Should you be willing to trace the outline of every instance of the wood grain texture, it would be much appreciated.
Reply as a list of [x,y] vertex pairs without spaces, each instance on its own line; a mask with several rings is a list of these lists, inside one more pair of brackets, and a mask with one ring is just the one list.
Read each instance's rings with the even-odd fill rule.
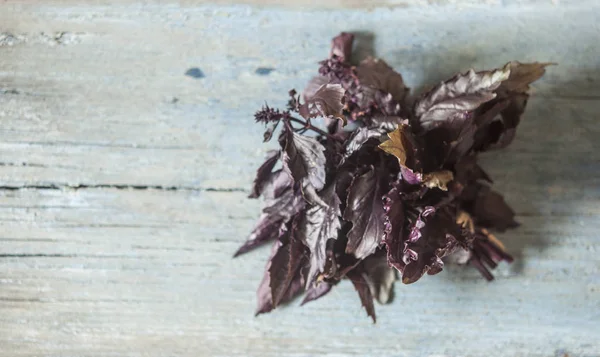
[[[176,3],[54,0],[0,3],[0,352],[0,356],[269,356],[600,356],[600,83],[600,48],[596,45],[600,28],[600,5],[595,1],[497,1],[483,4],[467,1],[408,2],[410,6],[390,6],[394,1],[377,1],[368,12],[353,7],[369,7],[357,1],[338,1],[325,5],[307,1],[245,1],[243,5],[210,5],[198,0]],[[396,285],[394,303],[377,307],[378,323],[372,326],[349,283],[343,283],[327,297],[303,307],[291,306],[254,319],[255,295],[269,248],[230,260],[259,215],[260,202],[246,199],[252,175],[270,145],[261,145],[261,127],[253,123],[252,113],[265,102],[281,105],[289,88],[300,88],[316,71],[316,62],[327,56],[330,38],[340,31],[358,31],[358,53],[374,50],[402,74],[415,91],[465,69],[496,67],[511,59],[559,62],[535,87],[530,106],[512,147],[486,156],[482,162],[517,213],[522,226],[501,236],[517,262],[497,268],[495,282],[487,283],[473,270],[454,267],[410,286]]]

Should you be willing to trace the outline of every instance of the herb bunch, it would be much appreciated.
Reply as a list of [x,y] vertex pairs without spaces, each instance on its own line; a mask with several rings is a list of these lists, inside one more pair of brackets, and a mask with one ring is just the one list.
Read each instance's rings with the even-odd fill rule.
[[[458,74],[421,95],[411,98],[402,77],[382,60],[370,57],[355,65],[351,65],[353,34],[343,33],[333,39],[330,57],[320,63],[319,75],[310,81],[300,96],[292,89],[287,109],[279,110],[266,106],[255,114],[256,121],[265,124],[264,142],[271,140],[278,127],[280,149],[269,153],[265,162],[259,167],[252,187],[251,198],[264,197],[268,202],[249,238],[235,255],[243,254],[264,243],[274,241],[263,279],[259,286],[257,314],[268,312],[306,291],[302,304],[322,297],[345,277],[352,282],[367,313],[375,322],[374,299],[381,303],[389,302],[397,275],[404,284],[412,284],[426,274],[438,274],[447,261],[474,266],[488,280],[494,279],[489,270],[502,261],[511,262],[512,258],[490,230],[500,231],[517,226],[513,211],[499,194],[491,189],[492,180],[477,163],[477,153],[505,147],[511,143],[528,99],[529,84],[543,76],[547,64],[510,62],[500,69]],[[315,125],[315,121],[323,122],[322,127]]]

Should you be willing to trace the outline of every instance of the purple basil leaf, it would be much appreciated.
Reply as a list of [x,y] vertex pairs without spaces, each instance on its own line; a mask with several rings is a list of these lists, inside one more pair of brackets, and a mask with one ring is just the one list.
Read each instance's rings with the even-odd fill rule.
[[381,136],[386,133],[386,129],[376,128],[372,128],[362,127],[355,130],[347,141],[345,147],[345,151],[343,155],[341,160],[340,165],[344,163],[350,156],[361,148],[369,139],[382,137]]
[[404,270],[405,264],[403,260],[405,243],[404,242],[404,228],[405,222],[404,207],[399,190],[398,185],[394,185],[390,191],[386,194],[384,199],[385,221],[385,236],[384,240],[387,250],[387,256],[388,264],[401,272]]
[[345,90],[343,88],[340,84],[325,84],[320,87],[305,103],[300,106],[299,111],[300,115],[306,119],[321,117],[345,119],[342,113]]
[[545,72],[545,67],[554,64],[552,63],[521,63],[517,61],[513,61],[506,64],[510,70],[510,75],[508,79],[502,83],[502,84],[498,89],[499,95],[505,95],[505,93],[526,93],[529,89],[529,85],[542,77]]
[[305,102],[307,102],[311,100],[315,95],[315,94],[321,87],[330,83],[330,79],[328,77],[324,76],[316,76],[311,79],[307,85],[303,92],[303,98]]
[[340,206],[341,202],[336,193],[335,183],[321,192],[321,197],[326,206],[316,205],[306,210],[302,226],[303,233],[301,238],[310,251],[310,267],[307,279],[307,287],[312,284],[317,274],[324,271],[326,260],[326,243],[331,238],[335,239],[338,235],[338,231],[341,227],[340,217],[341,215]]
[[466,185],[480,181],[484,181],[490,183],[494,182],[489,176],[477,163],[476,156],[464,156],[455,166],[455,180],[459,181],[462,185]]
[[299,212],[304,208],[305,202],[301,196],[302,195],[297,194],[293,189],[289,188],[280,196],[267,206],[263,210],[264,213],[286,218],[288,220],[293,216]]
[[262,193],[265,186],[269,181],[272,175],[272,170],[279,159],[280,155],[280,150],[272,150],[267,153],[267,158],[265,162],[260,166],[255,177],[252,188],[251,193],[248,197],[251,198],[258,198]]
[[351,57],[354,35],[350,33],[343,32],[332,40],[330,57],[336,56],[342,61],[349,62]]
[[291,217],[301,211],[306,203],[301,196],[295,194],[292,189],[287,189],[283,194],[276,199],[268,206],[263,209],[263,213],[260,217],[255,227],[251,233],[247,241],[238,250],[233,256],[236,257],[249,251],[269,241],[278,237]]
[[332,284],[323,281],[315,285],[308,289],[304,299],[303,300],[301,304],[302,305],[303,305],[309,302],[316,300],[330,292],[333,286]]
[[270,278],[270,286],[272,297],[273,306],[276,307],[284,298],[293,280],[300,272],[302,260],[304,256],[305,248],[299,237],[300,233],[295,221],[293,221],[290,228],[283,236],[282,244],[277,251],[271,260],[271,265],[268,270]]
[[244,254],[260,246],[261,245],[278,237],[280,233],[285,227],[286,219],[280,216],[262,213],[255,227],[246,242],[238,249],[234,255],[234,257]]
[[282,169],[273,172],[270,176],[268,180],[262,187],[261,193],[264,199],[271,200],[277,198],[281,196],[284,191],[292,187],[293,181],[288,172],[287,172]]
[[[272,311],[275,307],[272,300],[272,294],[270,286],[271,284],[269,271],[272,265],[271,261],[278,252],[282,245],[280,241],[276,241],[273,246],[272,251],[265,269],[265,273],[257,291],[257,306],[256,315]],[[286,303],[302,293],[304,284],[304,280],[299,270],[294,276],[279,302],[281,304]]]
[[447,81],[440,84],[424,95],[415,103],[414,112],[418,124],[423,130],[427,131],[444,124],[450,120],[459,122],[467,118],[466,113],[475,110],[482,104],[491,100],[495,97],[494,91],[503,81],[507,79],[510,73],[510,69],[507,67],[499,70],[479,72],[475,72],[471,70],[463,74],[459,74]]
[[401,113],[401,107],[399,103],[395,100],[392,94],[381,91],[377,91],[374,95],[374,104],[381,113],[386,116],[399,116]]
[[486,187],[480,189],[474,204],[473,215],[475,217],[477,224],[487,227],[494,228],[501,231],[518,226],[518,224],[514,219],[515,213],[504,200],[502,196]]
[[318,206],[327,207],[327,203],[321,198],[312,185],[308,184],[305,184],[302,188],[302,195],[306,201],[310,206]]
[[[516,132],[516,128],[520,122],[520,119],[525,110],[528,98],[528,94],[518,93],[520,94],[512,94],[509,98],[498,102],[498,106],[502,105],[502,109],[499,116],[486,125],[481,125],[477,130],[475,134],[475,149],[478,151],[483,151],[503,148],[509,145],[514,139]],[[481,115],[490,116],[494,115],[494,113],[489,114],[485,112]],[[492,107],[489,111],[493,110],[498,107]]]
[[361,86],[375,89],[391,94],[393,99],[398,102],[402,102],[409,90],[404,84],[402,76],[391,68],[385,61],[371,57],[369,57],[361,62],[359,66],[356,69],[357,75]]
[[347,200],[347,205],[344,212],[344,220],[352,222],[353,225],[348,234],[348,242],[346,248],[346,253],[352,254],[359,259],[363,259],[374,252],[381,242],[384,234],[384,214],[380,178],[375,170],[372,167],[369,171],[354,179],[350,188]]
[[372,295],[368,284],[362,273],[356,269],[348,271],[347,276],[351,281],[360,298],[362,306],[364,307],[367,313],[372,319],[374,324],[376,322],[376,318],[373,300],[373,296]]
[[426,207],[411,225],[408,234],[405,238],[406,242],[404,254],[404,261],[406,265],[403,272],[402,279],[403,283],[408,284],[414,283],[426,273],[430,275],[439,273],[443,267],[443,263],[442,258],[453,252],[458,245],[459,241],[463,239],[461,229],[456,222],[454,217],[449,210],[436,211],[431,207]]
[[283,164],[284,170],[288,171],[295,182],[301,182],[306,178],[311,185],[317,190],[322,189],[325,183],[326,174],[325,169],[326,159],[324,153],[325,148],[316,139],[298,134],[286,128],[286,132],[283,137],[284,139],[280,143],[284,151],[283,158]]
[[408,168],[403,166],[401,166],[401,178],[406,182],[411,185],[417,185],[422,183],[423,179],[423,175]]

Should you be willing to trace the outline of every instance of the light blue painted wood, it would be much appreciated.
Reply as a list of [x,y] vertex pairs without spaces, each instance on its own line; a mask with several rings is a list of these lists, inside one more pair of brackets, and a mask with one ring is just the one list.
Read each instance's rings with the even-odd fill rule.
[[[600,356],[600,147],[599,60],[600,2],[583,0],[576,2],[508,2],[504,5],[452,5],[340,10],[161,4],[92,5],[55,2],[32,4],[11,2],[0,6],[0,186],[31,187],[13,191],[0,190],[0,356],[555,356]],[[509,60],[558,62],[537,84],[515,143],[505,151],[486,155],[483,163],[517,214],[522,227],[501,236],[518,261],[495,270],[496,281],[488,284],[474,271],[456,267],[407,287],[397,283],[395,302],[377,308],[378,324],[369,323],[350,284],[341,284],[329,296],[301,308],[294,305],[254,319],[255,293],[268,252],[266,248],[232,261],[230,257],[250,229],[261,205],[245,198],[253,173],[269,146],[261,144],[262,127],[253,123],[252,113],[264,103],[283,105],[288,89],[302,87],[328,52],[330,38],[340,31],[359,31],[359,53],[371,47],[403,75],[409,86],[417,89],[469,68],[483,69],[500,66]],[[150,190],[101,188],[118,184],[158,186]],[[56,185],[63,190],[35,189],[41,185]],[[205,189],[232,190],[242,192],[209,192]],[[79,185],[102,186],[74,190]]]

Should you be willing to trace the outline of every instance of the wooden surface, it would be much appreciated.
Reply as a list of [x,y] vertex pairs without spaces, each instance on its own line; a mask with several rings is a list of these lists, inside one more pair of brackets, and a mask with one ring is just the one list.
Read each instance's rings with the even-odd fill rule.
[[[178,4],[140,1],[10,1],[0,3],[0,357],[37,356],[447,356],[600,356],[600,46],[600,4],[596,1],[493,1],[478,5],[472,1],[379,1],[376,9],[360,10],[361,2],[334,1],[327,6],[306,1],[246,1],[244,5],[210,5],[203,1],[184,1]],[[230,256],[243,241],[259,213],[260,203],[246,199],[253,173],[269,146],[261,144],[261,127],[253,123],[252,113],[264,103],[283,105],[288,88],[300,89],[316,71],[316,62],[327,56],[330,38],[340,31],[359,31],[359,53],[373,49],[404,75],[410,87],[419,88],[465,69],[495,67],[513,59],[559,62],[536,87],[517,139],[509,149],[485,156],[483,163],[518,214],[521,228],[501,235],[517,262],[497,268],[495,282],[487,283],[473,270],[454,267],[407,287],[397,283],[394,303],[377,307],[378,323],[372,326],[349,283],[343,283],[327,297],[303,307],[290,306],[255,319],[255,293],[268,253],[268,247],[234,260]]]

